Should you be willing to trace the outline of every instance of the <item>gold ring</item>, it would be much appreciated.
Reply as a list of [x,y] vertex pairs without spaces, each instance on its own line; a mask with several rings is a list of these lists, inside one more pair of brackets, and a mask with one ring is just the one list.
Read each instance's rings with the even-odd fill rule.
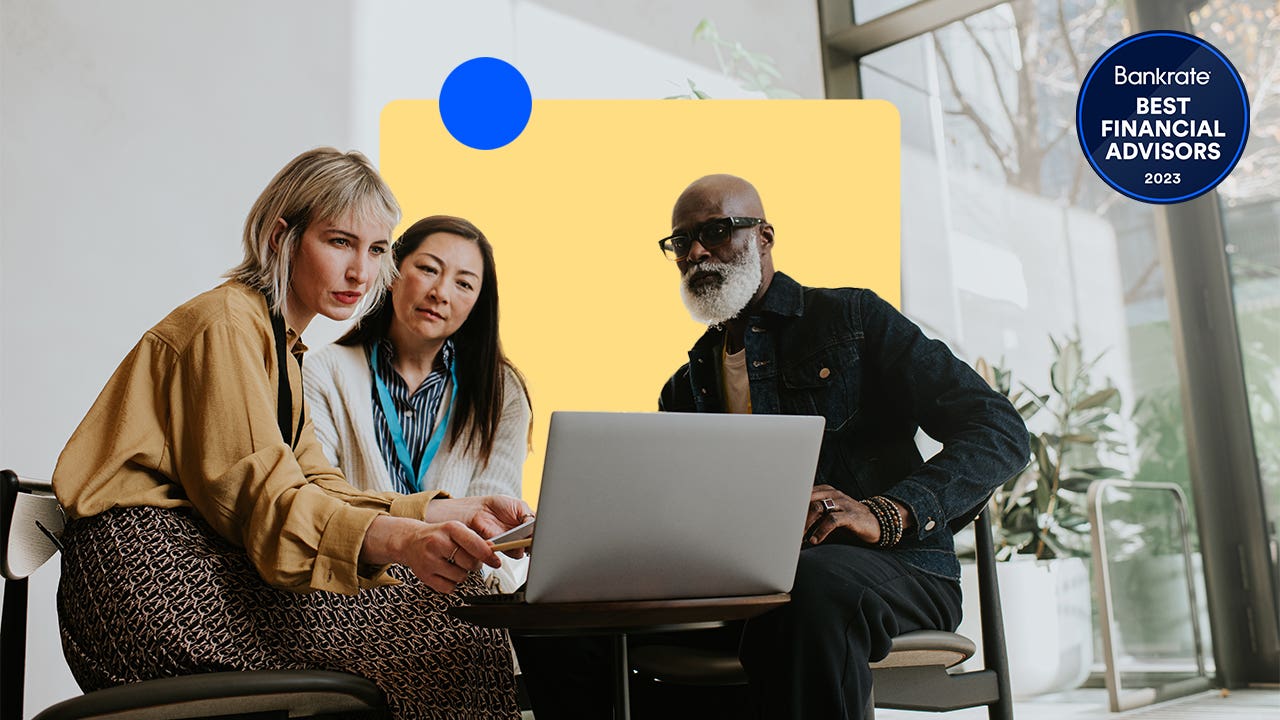
[[455,564],[455,557],[459,547],[456,545],[453,551],[446,559],[447,562],[452,565]]

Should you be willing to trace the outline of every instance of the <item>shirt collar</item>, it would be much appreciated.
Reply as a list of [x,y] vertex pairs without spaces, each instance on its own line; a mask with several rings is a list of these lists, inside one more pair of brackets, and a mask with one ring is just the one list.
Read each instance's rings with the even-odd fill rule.
[[[300,357],[309,350],[299,333],[286,323],[286,328],[285,332],[286,344],[291,354],[296,357]],[[270,301],[265,291],[256,290],[241,281],[232,279],[225,282],[221,286],[232,286],[242,292],[254,295],[263,300],[263,306],[270,322],[272,314],[270,306]]]
[[301,337],[293,328],[286,325],[286,341],[290,349],[291,354],[295,356],[299,356],[305,353],[309,349],[303,341]]
[[[451,370],[455,353],[454,341],[450,337],[444,343],[433,367],[432,373]],[[394,345],[389,337],[383,337],[378,342],[381,364],[385,363],[389,368],[391,360],[395,357],[396,351]]]

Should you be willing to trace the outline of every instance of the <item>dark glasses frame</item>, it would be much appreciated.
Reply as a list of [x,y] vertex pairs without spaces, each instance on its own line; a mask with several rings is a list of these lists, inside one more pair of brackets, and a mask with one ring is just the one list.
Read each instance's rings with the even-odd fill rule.
[[[688,232],[674,234],[658,241],[658,246],[667,259],[678,262],[686,258],[695,239],[707,249],[718,247],[732,238],[734,229],[752,227],[767,223],[764,219],[752,217],[732,216],[706,221]],[[719,240],[708,240],[706,230],[713,227],[727,230]]]

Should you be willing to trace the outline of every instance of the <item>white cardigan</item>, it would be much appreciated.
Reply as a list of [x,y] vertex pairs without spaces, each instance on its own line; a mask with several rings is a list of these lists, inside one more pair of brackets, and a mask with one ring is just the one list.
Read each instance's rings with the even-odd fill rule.
[[[306,354],[303,366],[303,386],[308,410],[317,436],[329,461],[342,470],[348,482],[360,489],[379,491],[395,491],[376,439],[372,403],[372,374],[363,347],[333,344]],[[504,372],[504,404],[487,467],[483,468],[478,453],[454,449],[448,427],[440,449],[423,480],[423,487],[442,490],[455,497],[489,495],[522,496],[522,469],[528,452],[529,400],[514,372],[508,368]],[[519,561],[503,558],[503,568],[495,573],[504,592],[514,591],[527,573],[527,559]],[[449,423],[460,422],[459,415],[453,412]]]

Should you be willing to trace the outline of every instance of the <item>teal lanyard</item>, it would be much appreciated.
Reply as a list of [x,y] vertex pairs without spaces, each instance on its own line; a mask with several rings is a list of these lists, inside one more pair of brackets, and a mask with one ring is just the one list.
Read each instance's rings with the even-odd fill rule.
[[413,472],[412,460],[405,441],[402,427],[389,392],[378,371],[378,343],[371,347],[370,366],[379,399],[396,452],[397,457],[412,487],[418,492],[422,491],[422,482],[429,467],[441,444],[456,397],[457,383],[452,362],[449,367],[451,387],[449,403],[443,416],[431,432],[427,446],[420,461],[417,473]]

